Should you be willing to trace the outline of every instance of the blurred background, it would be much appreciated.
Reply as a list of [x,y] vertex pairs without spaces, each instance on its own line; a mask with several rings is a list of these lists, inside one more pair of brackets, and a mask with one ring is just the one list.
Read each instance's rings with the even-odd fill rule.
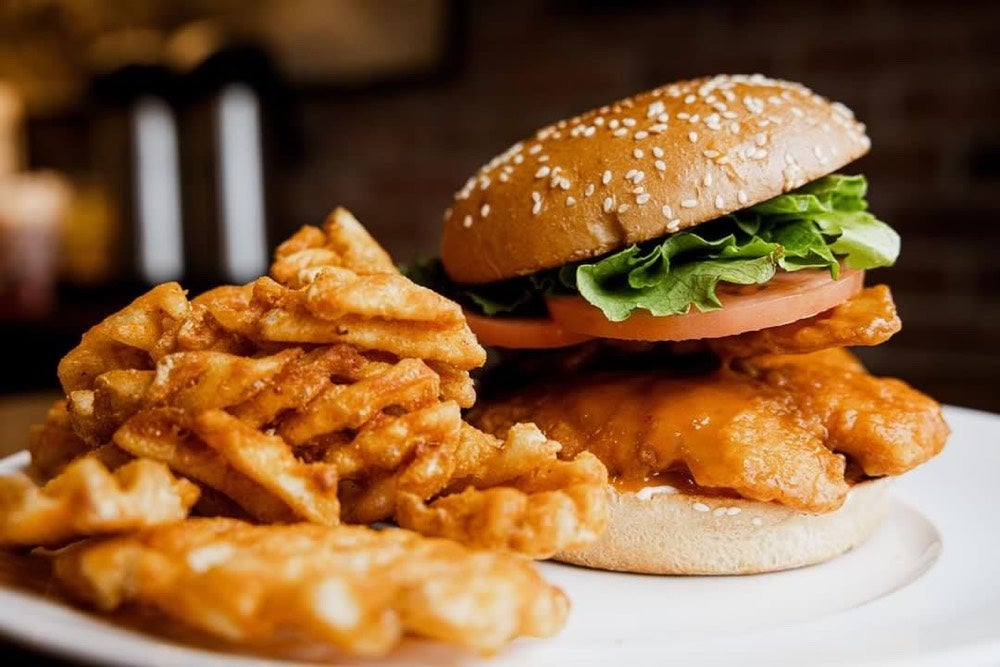
[[723,72],[757,72],[801,82],[853,108],[869,128],[874,151],[853,168],[869,176],[871,209],[902,232],[905,246],[898,266],[877,276],[892,285],[906,326],[892,343],[864,354],[874,373],[896,375],[950,403],[1000,411],[1000,196],[1000,2],[840,0],[836,2],[705,0],[663,2],[524,0],[465,2],[442,0],[3,0],[0,6],[0,341],[4,364],[0,392],[54,390],[56,362],[88,327],[154,283],[177,278],[193,291],[224,281],[245,281],[264,271],[273,246],[303,224],[318,224],[335,204],[348,206],[399,260],[434,252],[440,218],[453,193],[482,162],[544,124],[670,80]]

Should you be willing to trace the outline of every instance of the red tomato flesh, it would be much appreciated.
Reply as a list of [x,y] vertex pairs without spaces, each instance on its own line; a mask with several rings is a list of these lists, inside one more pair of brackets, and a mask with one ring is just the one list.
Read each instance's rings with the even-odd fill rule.
[[596,337],[651,341],[671,341],[716,338],[778,326],[813,316],[840,304],[856,294],[863,288],[864,271],[842,269],[838,280],[833,280],[826,270],[805,270],[797,272],[778,272],[773,279],[762,285],[743,286],[721,283],[716,291],[723,308],[702,313],[693,307],[688,314],[657,317],[644,310],[636,310],[626,321],[614,322],[607,320],[602,311],[580,297],[548,297],[547,302],[551,319],[569,331]]
[[538,349],[566,347],[588,341],[591,336],[570,331],[548,318],[505,318],[485,316],[464,310],[467,322],[481,344],[497,347],[527,349]]

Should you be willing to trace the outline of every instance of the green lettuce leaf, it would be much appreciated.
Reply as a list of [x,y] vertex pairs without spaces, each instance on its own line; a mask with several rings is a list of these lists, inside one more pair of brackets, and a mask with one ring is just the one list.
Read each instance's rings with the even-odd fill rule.
[[655,240],[630,246],[600,259],[573,264],[529,276],[482,286],[457,286],[449,281],[439,263],[429,272],[424,268],[407,272],[412,278],[486,315],[534,316],[545,313],[544,296],[558,294],[578,294],[600,309],[610,321],[623,321],[640,309],[659,317],[687,313],[693,307],[704,312],[722,307],[716,293],[718,283],[761,284],[770,280],[778,270],[826,269],[837,279],[841,262],[852,269],[868,269],[892,265],[900,252],[900,238],[893,229],[867,211],[865,177],[835,174],[818,179],[798,189],[696,227]]

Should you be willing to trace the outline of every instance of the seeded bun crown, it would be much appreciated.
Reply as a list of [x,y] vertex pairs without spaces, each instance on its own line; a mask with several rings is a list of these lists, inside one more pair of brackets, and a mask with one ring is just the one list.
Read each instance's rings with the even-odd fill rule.
[[862,126],[844,105],[826,100],[801,85],[754,76],[733,75],[679,82],[649,91],[541,129],[531,138],[518,143],[482,167],[455,196],[454,206],[445,215],[441,252],[444,268],[453,280],[464,283],[486,283],[519,276],[591,257],[692,226],[776,196],[837,170],[867,152],[870,142]]

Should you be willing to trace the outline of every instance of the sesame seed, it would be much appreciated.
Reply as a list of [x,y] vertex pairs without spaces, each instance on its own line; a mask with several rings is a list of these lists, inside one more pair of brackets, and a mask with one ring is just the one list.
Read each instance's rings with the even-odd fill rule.
[[574,197],[570,196],[567,196],[566,201],[566,206],[571,206],[575,205],[576,201]]
[[473,224],[473,219],[471,215],[465,215],[462,224],[464,228],[471,228]]
[[740,204],[746,205],[748,201],[748,196],[744,190],[739,190],[737,195],[737,199]]
[[673,217],[673,213],[672,209],[669,205],[665,204],[660,208],[662,213],[665,218],[672,219]]
[[726,509],[726,514],[730,516],[734,516],[740,514],[742,510],[741,509],[740,507],[730,507]]
[[696,123],[700,121],[700,116],[699,114],[695,114],[691,116],[690,115],[689,122],[692,123]]
[[531,195],[533,202],[538,203],[541,199],[541,194],[536,191],[532,191]]
[[734,119],[738,117],[738,114],[732,111],[723,111],[721,114],[723,118],[730,120]]
[[761,517],[754,517],[751,521],[751,523],[755,526],[759,526],[763,525],[763,521]]
[[588,197],[592,196],[594,192],[595,188],[594,184],[593,183],[589,183],[586,187],[585,192],[585,196]]
[[652,152],[655,157],[660,158],[664,157],[664,152],[662,148],[658,146],[652,148]]
[[635,184],[637,184],[643,181],[645,177],[644,171],[637,170],[632,179]]
[[640,194],[644,192],[645,192],[645,187],[640,185],[635,187],[631,190],[632,195],[633,194]]
[[689,119],[690,118],[690,114],[686,112],[681,112],[677,114],[677,118],[683,120]]
[[666,228],[668,232],[676,232],[680,227],[680,219],[672,219],[667,223]]
[[589,126],[583,131],[583,135],[588,138],[594,136],[596,132],[597,128],[594,126]]
[[479,181],[480,183],[480,189],[484,191],[491,185],[491,180],[487,175],[481,176]]
[[538,153],[542,150],[542,146],[539,144],[533,144],[529,149],[529,154],[533,155]]
[[609,129],[613,130],[619,128],[621,122],[617,119],[611,119],[608,124]]
[[629,205],[627,203],[623,203],[618,206],[617,211],[620,215],[621,214],[625,212],[629,209]]
[[568,178],[562,177],[557,183],[560,188],[564,190],[568,190],[571,186],[571,182]]
[[697,100],[696,95],[692,94],[688,94],[684,99],[685,104],[691,104]]
[[711,173],[706,173],[703,179],[703,183],[705,187],[711,187],[711,186],[713,182],[713,177]]
[[698,134],[696,132],[692,131],[687,135],[689,139],[692,143],[697,142],[698,138]]
[[797,117],[802,118],[804,115],[804,113],[800,108],[796,107],[792,107],[791,112]]
[[532,208],[532,213],[533,215],[537,215],[541,212],[542,206],[542,202],[540,201],[536,201]]
[[699,502],[692,504],[692,508],[696,511],[701,512],[709,512],[710,508],[706,504]]
[[725,515],[727,508],[723,507],[720,506],[712,511],[712,515],[715,517],[720,517],[724,515]]
[[548,166],[542,166],[537,170],[535,174],[535,178],[542,178],[546,177],[550,174],[551,170]]
[[715,207],[718,209],[725,209],[725,204],[723,196],[720,194],[715,197]]
[[660,114],[664,112],[665,108],[664,103],[660,100],[656,100],[648,106],[647,111],[646,117],[651,118]]
[[549,161],[549,156],[547,155],[542,155],[537,158],[538,162],[544,163]]
[[636,124],[636,120],[633,118],[626,118],[622,119],[622,124],[627,127],[634,127]]
[[720,154],[718,151],[709,149],[703,151],[703,155],[707,158],[711,158],[710,159],[718,157]]
[[738,122],[734,121],[730,123],[730,131],[735,134],[739,132],[740,128],[740,126]]
[[767,142],[767,135],[762,132],[756,135],[756,142],[758,146],[765,146]]
[[796,161],[794,157],[791,153],[787,153],[784,155],[784,159],[787,165],[794,165]]
[[612,172],[609,170],[604,170],[602,177],[602,183],[606,185],[611,182],[612,176]]
[[624,177],[626,180],[630,180],[634,177],[638,170],[633,168],[634,169],[631,169],[626,173]]
[[509,177],[508,172],[504,171],[498,175],[498,179],[502,182],[509,182]]
[[640,140],[644,139],[648,136],[648,132],[644,131],[638,131],[633,135],[635,140]]
[[655,168],[660,171],[665,171],[666,169],[666,164],[663,160],[657,159],[654,163]]
[[641,193],[636,198],[636,203],[639,205],[643,205],[649,201],[651,197],[648,193]]
[[669,119],[669,114],[665,112],[657,116],[657,121],[660,123],[667,123]]
[[763,148],[755,150],[752,156],[755,159],[761,160],[766,158],[768,154],[767,150]]
[[481,208],[480,212],[482,217],[484,218],[488,217],[491,209],[490,204],[484,203]]
[[611,133],[616,137],[622,137],[627,135],[629,131],[625,128],[620,128]]
[[515,164],[520,164],[524,161],[524,157],[522,154],[518,154],[514,156],[513,160]]
[[681,202],[681,206],[684,208],[694,208],[697,204],[697,199],[686,199]]
[[641,159],[644,155],[644,151],[643,153],[642,149],[636,148],[633,152],[633,154],[636,159]]
[[605,123],[605,118],[602,116],[598,116],[593,120],[593,124],[598,127],[603,126]]
[[614,199],[611,197],[606,197],[603,203],[603,208],[604,212],[609,213],[613,210],[614,206]]
[[658,123],[649,127],[649,132],[656,134],[659,134],[667,130],[667,125],[663,123]]

